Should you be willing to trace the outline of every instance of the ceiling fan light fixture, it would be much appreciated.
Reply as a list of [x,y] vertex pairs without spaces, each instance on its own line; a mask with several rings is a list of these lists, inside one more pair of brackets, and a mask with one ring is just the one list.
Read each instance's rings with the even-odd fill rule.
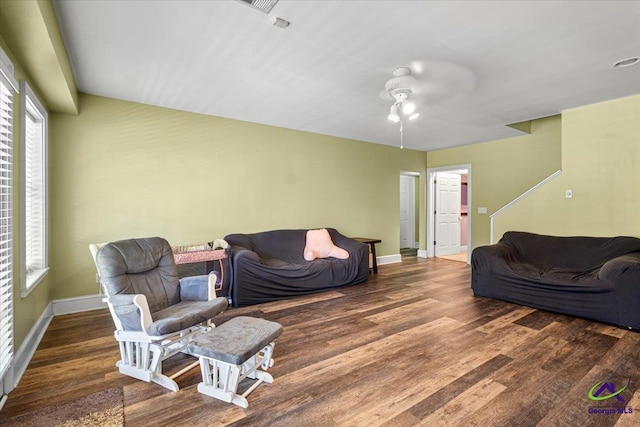
[[394,101],[390,108],[390,112],[387,118],[392,122],[399,123],[400,143],[400,149],[404,148],[404,123],[408,120],[415,120],[419,115],[416,111],[416,105],[408,100],[414,95],[420,94],[420,90],[416,90],[416,79],[411,74],[410,68],[406,67],[397,67],[392,71],[393,77],[385,83],[385,89],[380,96],[386,100],[390,99]]
[[402,103],[408,99],[411,93],[412,92],[408,89],[404,88],[398,88],[390,91],[390,95],[395,99],[396,103]]
[[389,111],[388,119],[393,122],[396,123],[400,121],[400,118],[397,104],[393,104],[390,108],[390,113]]
[[415,112],[416,107],[415,104],[414,104],[410,102],[405,102],[407,103],[403,103],[402,110],[405,115],[410,115]]

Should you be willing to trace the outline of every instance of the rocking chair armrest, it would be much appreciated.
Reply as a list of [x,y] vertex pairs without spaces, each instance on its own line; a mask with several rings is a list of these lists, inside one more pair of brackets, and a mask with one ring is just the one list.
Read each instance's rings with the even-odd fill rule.
[[119,295],[114,295],[107,298],[108,303],[115,307],[123,306],[133,304],[134,298],[137,295],[133,294],[117,294]]
[[204,301],[216,299],[216,293],[215,288],[218,276],[216,272],[212,272],[208,275],[204,275],[185,277],[180,280],[180,297],[182,301]]
[[218,273],[214,271],[208,275],[207,292],[209,301],[213,300],[217,298],[216,289],[216,287],[218,279]]
[[147,332],[149,327],[153,321],[151,315],[146,296],[142,294],[119,294],[108,298],[107,303],[112,307],[112,311],[118,318],[123,330],[143,331]]

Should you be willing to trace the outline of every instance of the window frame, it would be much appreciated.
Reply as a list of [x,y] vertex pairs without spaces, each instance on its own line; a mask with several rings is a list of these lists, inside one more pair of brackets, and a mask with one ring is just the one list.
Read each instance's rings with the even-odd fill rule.
[[[14,77],[14,69],[13,64],[2,48],[0,48],[0,84],[7,89],[9,98],[7,103],[10,107],[5,124],[0,123],[0,131],[9,136],[5,142],[0,134],[0,141],[3,145],[0,149],[0,157],[7,157],[11,160],[0,164],[0,173],[8,173],[1,180],[7,180],[9,185],[0,192],[4,196],[8,196],[6,211],[7,217],[0,215],[0,227],[6,227],[7,238],[5,242],[0,238],[1,245],[8,245],[6,254],[2,251],[0,258],[4,260],[0,264],[0,395],[3,395],[0,405],[4,402],[6,394],[13,389],[13,373],[14,343],[13,339],[14,311],[13,303],[14,265],[13,260],[15,248],[14,222],[15,218],[13,210],[15,197],[14,193],[15,175],[14,171],[15,161],[15,152],[14,148],[16,111],[15,104],[19,86]],[[0,99],[0,106],[4,103]]]
[[[42,281],[49,271],[48,252],[49,239],[48,232],[48,113],[26,81],[21,80],[20,85],[20,220],[20,249],[21,297],[26,297]],[[42,232],[41,251],[43,267],[27,273],[27,228],[30,222],[27,217],[26,210],[27,189],[26,184],[27,138],[26,128],[27,120],[27,114],[34,116],[41,120],[42,124],[41,153],[42,193]]]

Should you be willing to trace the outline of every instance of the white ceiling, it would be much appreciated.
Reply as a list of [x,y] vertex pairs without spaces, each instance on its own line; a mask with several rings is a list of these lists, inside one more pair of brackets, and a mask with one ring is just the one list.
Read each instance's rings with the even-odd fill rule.
[[[189,111],[395,146],[399,145],[398,125],[386,120],[391,103],[379,97],[394,68],[417,60],[458,64],[473,73],[476,88],[462,96],[446,98],[435,102],[424,99],[420,105],[421,117],[405,125],[405,147],[426,151],[514,136],[520,133],[504,125],[555,114],[570,108],[640,93],[640,65],[613,70],[613,62],[640,55],[640,1],[331,1],[281,0],[267,16],[235,0],[86,1],[53,0],[79,90],[86,93]],[[272,16],[290,20],[291,26],[283,30],[269,24]]]

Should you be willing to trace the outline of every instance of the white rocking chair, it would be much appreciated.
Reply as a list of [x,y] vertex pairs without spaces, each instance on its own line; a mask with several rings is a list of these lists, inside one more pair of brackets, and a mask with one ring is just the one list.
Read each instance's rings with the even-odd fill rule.
[[90,245],[108,306],[116,328],[114,335],[120,346],[121,360],[116,363],[121,373],[144,381],[156,383],[172,391],[180,390],[175,378],[198,366],[198,360],[168,377],[162,370],[162,361],[180,352],[188,353],[187,346],[192,339],[212,329],[211,319],[229,306],[225,297],[216,297],[215,289],[216,275],[186,277],[179,280],[171,247],[167,241],[157,237]]

